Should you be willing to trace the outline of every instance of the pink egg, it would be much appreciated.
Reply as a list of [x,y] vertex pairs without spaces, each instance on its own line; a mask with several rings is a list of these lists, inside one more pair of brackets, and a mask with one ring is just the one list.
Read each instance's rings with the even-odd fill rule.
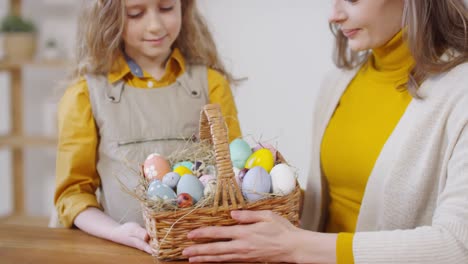
[[204,187],[205,187],[208,182],[208,181],[212,180],[216,180],[216,176],[210,175],[204,175],[199,178],[199,179],[202,183]]
[[150,181],[155,179],[162,180],[163,176],[166,174],[171,171],[171,167],[168,161],[162,156],[156,153],[153,153],[148,156],[143,165],[143,169],[145,177]]
[[274,161],[276,161],[277,157],[277,152],[276,148],[274,148],[271,144],[265,143],[259,143],[253,148],[253,152],[254,152],[262,148],[265,148],[270,150],[273,155]]

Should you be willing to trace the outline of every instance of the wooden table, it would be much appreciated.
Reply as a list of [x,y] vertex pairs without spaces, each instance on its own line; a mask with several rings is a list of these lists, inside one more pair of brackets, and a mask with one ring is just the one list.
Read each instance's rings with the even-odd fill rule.
[[[50,229],[46,227],[11,224],[0,222],[0,263],[4,264],[23,263],[47,263],[51,264],[58,263],[77,264],[84,263],[88,264],[97,263],[107,263],[111,264],[128,263],[132,264],[157,263],[164,263],[156,260],[151,256],[144,252],[131,248],[113,243],[105,240],[90,236],[80,230],[62,229]],[[170,263],[185,264],[189,262],[172,262]]]

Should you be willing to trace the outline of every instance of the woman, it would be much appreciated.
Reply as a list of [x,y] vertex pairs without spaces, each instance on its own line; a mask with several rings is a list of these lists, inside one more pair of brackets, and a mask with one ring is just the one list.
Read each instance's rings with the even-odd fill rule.
[[191,246],[183,252],[191,261],[200,262],[223,261],[262,261],[312,263],[468,263],[468,16],[468,9],[462,0],[334,0],[330,23],[336,38],[335,62],[339,69],[332,72],[325,78],[315,105],[311,168],[306,190],[301,230],[282,218],[270,212],[234,211],[231,216],[243,225],[227,227],[206,227],[188,233],[188,239],[217,238],[225,241]]

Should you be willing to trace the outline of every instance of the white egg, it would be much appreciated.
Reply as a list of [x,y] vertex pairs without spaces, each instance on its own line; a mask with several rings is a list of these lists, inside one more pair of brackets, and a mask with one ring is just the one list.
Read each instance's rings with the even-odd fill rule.
[[296,179],[295,174],[292,168],[286,164],[279,164],[274,166],[270,173],[272,180],[272,188],[274,194],[283,195],[287,195],[291,193],[295,189],[296,185]]

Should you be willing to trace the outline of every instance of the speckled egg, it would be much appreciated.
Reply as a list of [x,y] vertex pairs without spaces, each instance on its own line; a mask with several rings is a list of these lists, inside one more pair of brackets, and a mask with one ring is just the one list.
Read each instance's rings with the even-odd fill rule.
[[147,191],[147,196],[151,199],[155,200],[159,199],[168,200],[175,200],[177,196],[176,195],[176,194],[170,187],[158,180],[153,180],[150,184]]
[[207,186],[205,185],[211,180],[216,180],[216,177],[212,175],[203,175],[198,179],[202,182],[203,186]]
[[193,198],[187,193],[182,193],[177,196],[177,204],[179,208],[186,208],[192,206],[194,203]]
[[205,197],[214,196],[216,191],[217,185],[217,181],[215,180],[212,180],[208,181],[204,189],[204,195]]
[[286,195],[291,193],[295,189],[296,185],[296,179],[295,174],[292,168],[286,164],[278,164],[274,166],[270,173],[272,180],[272,187],[273,193],[280,195]]
[[242,139],[236,139],[231,142],[229,146],[231,159],[233,166],[240,169],[244,168],[245,164],[247,160],[251,155],[252,151],[248,143]]
[[216,167],[213,165],[207,165],[203,171],[203,174],[208,175],[212,175],[216,177],[217,175]]
[[153,153],[148,156],[144,162],[143,167],[144,174],[146,178],[150,181],[155,179],[162,180],[162,177],[166,174],[171,171],[169,162],[162,156],[156,153]]
[[177,185],[178,181],[179,181],[181,176],[178,173],[174,172],[170,172],[163,176],[162,183],[163,183],[167,185],[173,189],[175,189]]
[[200,161],[195,161],[191,169],[194,175],[198,177],[200,177],[204,172],[205,167],[206,169],[206,164],[204,162]]
[[275,160],[274,159],[273,155],[270,150],[265,148],[261,148],[253,153],[248,159],[245,165],[245,168],[250,169],[257,166],[263,167],[268,173],[273,168]]
[[178,183],[177,188],[177,194],[186,193],[190,194],[192,197],[194,201],[194,203],[196,203],[203,197],[203,193],[204,187],[201,181],[196,176],[188,174],[187,174],[183,176],[182,176]]
[[242,192],[247,201],[252,202],[259,200],[265,197],[265,194],[270,193],[271,187],[271,177],[268,173],[263,167],[258,166],[250,169],[249,170],[244,177],[242,183]]

